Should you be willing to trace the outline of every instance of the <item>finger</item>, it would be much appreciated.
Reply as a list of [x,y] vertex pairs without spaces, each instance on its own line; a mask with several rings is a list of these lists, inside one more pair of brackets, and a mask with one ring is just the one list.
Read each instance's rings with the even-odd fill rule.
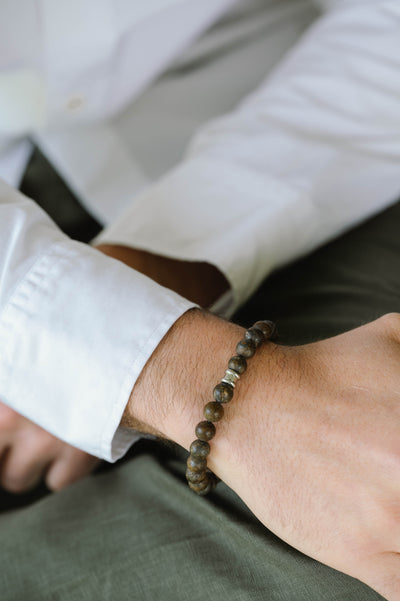
[[48,454],[35,451],[29,452],[29,448],[22,445],[15,445],[9,448],[2,461],[0,476],[0,483],[3,488],[12,493],[17,494],[29,491],[37,485],[43,478],[49,464],[52,460],[52,456]]
[[54,491],[62,489],[92,472],[100,463],[99,459],[72,447],[67,447],[62,456],[58,457],[48,468],[45,478],[45,482],[48,488]]

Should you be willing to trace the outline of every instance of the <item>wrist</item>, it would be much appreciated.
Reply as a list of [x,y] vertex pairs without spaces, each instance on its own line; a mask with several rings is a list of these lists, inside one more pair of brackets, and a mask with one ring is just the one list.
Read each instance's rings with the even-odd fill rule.
[[[188,449],[194,438],[194,430],[197,423],[203,419],[203,410],[206,403],[212,399],[213,389],[225,372],[226,366],[245,330],[241,327],[199,310],[190,310],[178,320],[161,342],[146,365],[132,392],[127,409],[127,420],[138,420],[141,430],[160,435],[173,441]],[[233,401],[227,406],[224,418],[217,426],[217,434],[212,441],[212,449],[209,459],[209,467],[223,479],[235,466],[229,466],[230,460],[237,456],[233,450],[242,440],[245,444],[247,423],[246,417],[252,411],[262,389],[263,402],[268,403],[268,397],[274,388],[271,376],[275,371],[271,366],[275,345],[269,343],[261,348],[251,360],[249,367],[236,387]],[[268,379],[268,387],[256,381]],[[231,435],[230,422],[236,422]],[[241,434],[238,440],[238,424]]]
[[131,425],[133,419],[140,424],[142,431],[153,433],[174,441],[187,449],[192,440],[196,417],[201,413],[206,400],[212,395],[212,391],[235,344],[240,338],[243,329],[200,310],[194,309],[186,313],[174,324],[155,350],[142,371],[132,391],[122,425]]

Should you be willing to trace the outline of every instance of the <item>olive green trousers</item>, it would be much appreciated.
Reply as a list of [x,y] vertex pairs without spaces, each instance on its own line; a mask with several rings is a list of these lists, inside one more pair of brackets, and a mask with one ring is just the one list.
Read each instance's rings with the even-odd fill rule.
[[[16,498],[0,493],[0,595],[2,601],[100,601],[104,600],[173,601],[341,601],[377,601],[383,598],[360,582],[325,566],[295,550],[264,528],[232,491],[222,483],[208,498],[198,497],[187,488],[184,476],[184,453],[173,446],[147,440],[136,444],[127,459],[112,467],[105,467],[95,474],[59,493],[46,495],[40,488],[30,496]],[[282,344],[298,344],[331,336],[372,320],[387,312],[400,310],[400,207],[398,203],[330,244],[271,276],[235,318],[245,325],[258,318],[276,319]],[[70,213],[64,202],[65,214],[58,219],[67,231],[75,219],[80,233],[85,232],[84,217],[71,199]],[[26,192],[32,193],[32,179],[26,178],[23,185]],[[88,220],[90,236],[95,233],[96,224]],[[31,162],[31,175],[35,173],[35,161],[39,158],[34,156]]]

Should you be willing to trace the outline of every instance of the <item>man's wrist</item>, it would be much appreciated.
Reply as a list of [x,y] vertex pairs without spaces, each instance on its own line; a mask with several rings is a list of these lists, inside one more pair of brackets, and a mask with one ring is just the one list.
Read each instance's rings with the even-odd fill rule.
[[145,366],[134,387],[121,425],[139,427],[142,431],[156,434],[174,441],[187,448],[192,440],[196,417],[202,412],[202,408],[212,394],[213,387],[217,382],[243,330],[238,326],[224,321],[208,313],[195,309],[187,312],[174,324],[155,350]]
[[[194,438],[195,425],[203,418],[203,409],[205,404],[212,399],[213,389],[223,375],[230,357],[235,353],[235,347],[243,335],[245,329],[200,310],[195,309],[187,312],[176,322],[153,353],[134,386],[124,417],[122,425],[129,426],[170,439],[187,449]],[[236,388],[234,399],[227,409],[223,420],[219,423],[217,436],[213,439],[209,465],[218,475],[222,475],[221,466],[229,452],[229,445],[236,443],[229,436],[229,422],[237,418],[243,420],[247,411],[251,411],[251,406],[255,392],[260,390],[259,385],[255,386],[258,374],[270,371],[268,367],[272,359],[270,345],[265,345],[249,363],[249,370],[242,377]]]

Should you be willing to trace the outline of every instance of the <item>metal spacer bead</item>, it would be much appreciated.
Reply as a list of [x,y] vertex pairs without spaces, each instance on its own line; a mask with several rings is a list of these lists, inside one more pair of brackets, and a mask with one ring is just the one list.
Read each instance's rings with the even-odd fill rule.
[[228,384],[234,388],[236,383],[240,378],[240,375],[236,372],[230,369],[226,369],[225,375],[222,379],[221,382]]

